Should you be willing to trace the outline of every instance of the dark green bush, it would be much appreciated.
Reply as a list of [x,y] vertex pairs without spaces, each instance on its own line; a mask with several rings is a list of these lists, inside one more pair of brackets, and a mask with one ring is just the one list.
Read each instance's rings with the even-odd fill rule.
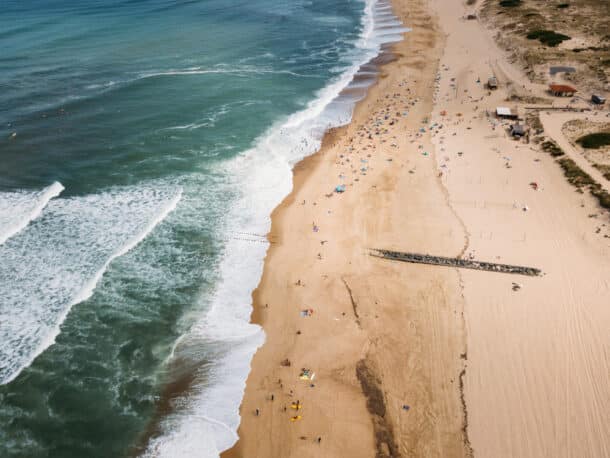
[[542,149],[547,152],[551,154],[551,156],[556,157],[558,157],[564,155],[563,151],[555,142],[546,140],[543,144],[542,142]]
[[[568,182],[575,186],[581,193],[583,187],[588,188],[591,194],[596,197],[601,207],[606,209],[610,209],[610,193],[609,193],[587,173],[580,168],[571,158],[563,157],[557,160],[563,170]],[[548,141],[543,144],[543,150],[545,144],[554,144]]]
[[516,7],[521,5],[522,1],[523,0],[502,0],[498,3],[503,7]]
[[568,158],[562,158],[557,160],[565,172],[564,173],[570,183],[579,188],[584,186],[588,186],[596,184],[592,177],[580,168],[572,159]]
[[568,3],[562,3],[557,5],[557,8],[562,9],[568,8],[571,5]]
[[606,180],[610,181],[610,165],[604,164],[594,164],[593,166],[600,171]]
[[600,148],[604,146],[610,145],[610,132],[601,132],[599,133],[595,133],[589,134],[579,138],[576,143],[580,144],[583,148],[592,149],[596,149]]
[[529,39],[534,40],[536,39],[547,46],[554,47],[566,40],[572,39],[570,37],[563,34],[548,30],[536,30],[528,33],[526,37]]
[[598,185],[591,187],[590,193],[598,199],[600,206],[606,209],[610,209],[610,194]]

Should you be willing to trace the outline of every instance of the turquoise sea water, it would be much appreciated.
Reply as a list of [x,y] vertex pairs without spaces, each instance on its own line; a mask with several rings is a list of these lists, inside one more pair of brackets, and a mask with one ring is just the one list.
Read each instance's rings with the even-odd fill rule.
[[[93,0],[5,0],[0,11],[0,320],[0,457],[26,457],[215,456],[235,441],[239,404],[251,356],[264,337],[259,327],[249,324],[250,295],[260,276],[270,212],[290,190],[292,164],[315,149],[325,128],[348,121],[356,97],[339,96],[360,66],[379,53],[380,44],[398,39],[402,31],[386,3],[360,0]],[[364,77],[375,68],[361,67]]]

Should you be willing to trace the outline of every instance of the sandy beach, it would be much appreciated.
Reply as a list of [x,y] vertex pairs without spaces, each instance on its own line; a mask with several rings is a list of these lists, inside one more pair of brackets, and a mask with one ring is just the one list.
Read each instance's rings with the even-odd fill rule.
[[[491,33],[479,22],[462,19],[470,10],[461,3],[438,0],[393,0],[394,13],[412,30],[392,48],[396,59],[382,66],[380,78],[356,109],[351,124],[327,133],[321,150],[294,167],[294,191],[274,210],[263,276],[255,294],[252,321],[263,326],[267,340],[254,357],[241,408],[239,442],[222,457],[568,457],[604,457],[610,455],[609,325],[610,321],[610,217],[588,193],[579,193],[567,182],[560,167],[535,145],[511,140],[504,124],[489,114],[505,102],[507,81],[541,97],[543,88],[529,82],[494,43]],[[393,262],[369,255],[376,248],[539,267],[544,275],[531,277]],[[505,78],[498,90],[490,93],[483,84],[500,67]],[[344,183],[345,192],[333,192]]]

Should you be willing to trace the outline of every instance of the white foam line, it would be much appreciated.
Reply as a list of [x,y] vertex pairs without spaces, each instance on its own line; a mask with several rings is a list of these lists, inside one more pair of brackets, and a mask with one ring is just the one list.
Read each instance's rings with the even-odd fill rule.
[[[173,346],[169,360],[174,357],[180,344],[192,335],[216,341],[226,341],[244,338],[244,345],[237,350],[231,347],[227,355],[215,364],[234,375],[234,357],[242,364],[246,353],[249,358],[246,372],[238,373],[237,380],[216,381],[203,389],[204,393],[190,397],[190,408],[182,415],[173,418],[170,424],[164,425],[162,434],[150,442],[142,457],[167,457],[186,456],[185,451],[197,450],[199,455],[206,458],[218,457],[221,451],[228,449],[237,441],[236,431],[240,421],[239,407],[242,401],[252,356],[265,339],[249,339],[248,335],[256,336],[263,332],[259,326],[248,323],[251,310],[251,301],[247,311],[228,310],[229,317],[221,315],[227,308],[227,298],[222,295],[230,290],[224,283],[230,280],[226,271],[233,258],[235,246],[227,246],[221,266],[221,281],[217,286],[216,297],[212,299],[212,305],[200,322],[194,325],[189,332],[181,336]],[[343,102],[339,98],[341,91],[350,85],[361,66],[370,62],[380,51],[380,44],[394,41],[394,34],[387,36],[378,36],[375,8],[378,0],[366,0],[362,23],[362,31],[354,46],[364,52],[352,62],[352,66],[318,92],[315,99],[309,102],[306,108],[291,115],[274,125],[257,140],[256,145],[238,157],[243,161],[251,161],[263,151],[267,160],[275,164],[285,164],[285,173],[292,179],[291,164],[316,151],[323,135],[321,123],[314,123],[333,104]],[[303,138],[308,140],[304,152],[296,143],[292,146],[284,144],[283,134],[296,129],[304,129]],[[231,434],[227,437],[221,437],[216,433],[202,432],[200,427],[192,428],[193,419],[221,426]],[[349,123],[354,103],[349,100],[350,113],[335,121],[332,126]],[[263,268],[264,257],[258,253],[250,259],[261,258],[257,271],[257,280],[252,289],[259,283]],[[224,397],[221,408],[214,404],[219,394]],[[391,14],[391,8],[383,6],[388,9],[387,17],[397,18]],[[247,226],[238,229],[247,233],[251,229]],[[230,422],[222,421],[215,417],[230,418]],[[250,289],[245,297],[251,298]],[[256,231],[265,231],[260,227],[256,227]],[[255,345],[243,350],[250,343]],[[205,412],[209,415],[202,416],[200,412]],[[404,30],[397,27],[396,32]],[[268,230],[270,221],[265,226]],[[240,323],[239,327],[231,326]],[[268,215],[279,201],[269,211]]]
[[216,74],[231,74],[241,76],[239,75],[254,74],[284,74],[306,78],[319,78],[319,76],[302,74],[288,70],[271,70],[251,68],[236,68],[234,69],[210,69],[204,70],[198,69],[170,70],[157,72],[145,73],[141,74],[136,80],[163,76],[182,76],[193,75]]
[[45,189],[41,194],[40,200],[28,215],[7,230],[4,234],[0,234],[0,245],[4,244],[9,238],[20,232],[28,226],[30,222],[38,218],[50,200],[57,196],[65,189],[62,184],[58,182],[55,182]]
[[161,210],[157,217],[150,221],[140,232],[135,235],[121,248],[110,256],[104,264],[73,298],[59,316],[54,328],[47,338],[41,342],[19,369],[3,380],[0,381],[0,385],[9,383],[19,375],[21,371],[31,365],[36,358],[49,347],[55,343],[55,339],[59,335],[61,325],[65,320],[69,312],[73,306],[91,297],[99,281],[112,261],[130,251],[146,238],[149,233],[175,209],[182,196],[182,189],[180,189],[174,198],[167,203]]

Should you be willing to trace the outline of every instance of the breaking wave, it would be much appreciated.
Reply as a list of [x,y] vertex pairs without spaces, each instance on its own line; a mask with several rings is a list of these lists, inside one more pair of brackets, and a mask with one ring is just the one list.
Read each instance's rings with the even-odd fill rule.
[[0,247],[0,257],[3,261],[0,265],[0,295],[3,299],[0,303],[0,385],[11,381],[39,355],[55,341],[62,323],[73,306],[89,298],[112,261],[135,247],[176,207],[181,197],[181,190],[152,187],[134,187],[130,188],[114,188],[102,193],[51,201],[39,219],[27,229]]
[[49,201],[60,194],[65,189],[59,182],[56,182],[41,191],[35,192],[8,192],[0,194],[0,245],[4,244],[8,239],[14,236],[24,229],[34,220],[38,218]]

